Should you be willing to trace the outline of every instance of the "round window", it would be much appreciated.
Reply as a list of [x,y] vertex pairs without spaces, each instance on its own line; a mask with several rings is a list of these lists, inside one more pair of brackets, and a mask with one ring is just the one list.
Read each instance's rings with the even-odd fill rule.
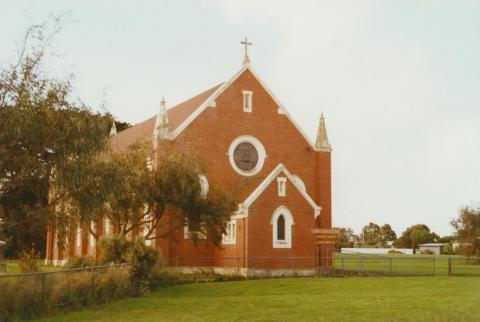
[[253,136],[245,135],[237,138],[232,142],[229,148],[228,153],[231,165],[236,172],[244,176],[251,176],[256,174],[262,169],[266,156],[266,152],[261,142]]
[[234,159],[235,163],[239,169],[246,171],[250,171],[254,169],[258,162],[258,153],[256,149],[252,144],[247,142],[243,142],[238,145],[237,146],[234,151]]

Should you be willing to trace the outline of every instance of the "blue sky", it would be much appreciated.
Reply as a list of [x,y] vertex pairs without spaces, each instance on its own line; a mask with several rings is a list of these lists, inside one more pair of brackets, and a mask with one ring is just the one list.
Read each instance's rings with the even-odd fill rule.
[[412,224],[425,223],[440,235],[452,233],[448,223],[463,205],[478,206],[480,202],[480,10],[480,1],[455,0],[447,1],[358,1],[252,1],[53,1],[0,0],[0,64],[8,64],[16,57],[16,45],[29,25],[47,20],[50,14],[65,14],[68,18],[52,49],[57,55],[49,58],[46,68],[53,77],[65,77],[74,73],[75,94],[92,107],[99,106],[104,99],[108,110],[120,119],[134,123],[156,114],[162,93],[171,106],[229,78],[240,68],[242,49],[239,42],[246,35],[255,43],[250,51],[252,65],[308,135],[313,139],[321,111],[325,113],[333,154],[334,225],[353,227],[357,231],[370,221],[391,224],[398,233]]

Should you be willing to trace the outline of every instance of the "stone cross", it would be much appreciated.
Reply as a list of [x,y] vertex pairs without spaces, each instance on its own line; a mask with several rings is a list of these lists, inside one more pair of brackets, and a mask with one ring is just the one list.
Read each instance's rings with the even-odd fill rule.
[[248,42],[248,40],[245,36],[245,40],[240,42],[243,46],[244,44],[244,52],[243,65],[251,63],[250,62],[248,55],[248,46],[254,45],[250,42]]

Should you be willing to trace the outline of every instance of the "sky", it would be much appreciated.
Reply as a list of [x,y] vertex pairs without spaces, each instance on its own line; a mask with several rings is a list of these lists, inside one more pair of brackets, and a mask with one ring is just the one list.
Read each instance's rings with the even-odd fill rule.
[[348,226],[358,232],[369,222],[390,224],[399,235],[409,225],[424,223],[441,236],[453,233],[449,223],[463,206],[479,207],[480,203],[480,1],[476,0],[402,0],[279,1],[269,0],[182,1],[56,0],[0,0],[0,65],[4,66],[14,61],[27,26],[48,20],[52,14],[65,16],[62,31],[55,37],[45,68],[54,77],[65,78],[73,74],[74,94],[94,109],[105,103],[107,110],[120,120],[136,123],[156,114],[161,96],[165,95],[168,108],[233,76],[241,68],[242,52],[240,41],[246,36],[254,43],[249,52],[252,66],[310,138],[314,140],[320,114],[325,114],[329,138],[332,146],[333,188],[333,222],[335,226]]

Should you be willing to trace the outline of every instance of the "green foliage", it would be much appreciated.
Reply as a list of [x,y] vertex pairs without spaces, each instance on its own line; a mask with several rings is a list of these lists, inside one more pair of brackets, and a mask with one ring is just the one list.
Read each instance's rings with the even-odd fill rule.
[[401,248],[417,248],[420,244],[436,242],[439,238],[439,236],[433,232],[430,231],[429,227],[423,224],[418,224],[409,227],[405,230],[399,238],[395,241],[394,246]]
[[452,243],[454,240],[454,236],[443,236],[437,240],[439,241],[437,242],[442,243]]
[[47,195],[48,184],[45,180],[34,179],[16,187],[0,197],[0,207],[4,210],[0,215],[0,219],[2,223],[0,226],[0,240],[5,241],[4,250],[4,256],[7,258],[15,258],[24,250],[28,251],[32,246],[43,255],[45,251],[48,212],[44,210],[47,203],[46,195]]
[[[79,220],[85,222],[93,221],[100,222],[106,215],[116,227],[116,233],[124,237],[134,230],[149,227],[145,238],[162,238],[188,224],[192,231],[206,230],[212,242],[219,245],[227,222],[238,206],[233,195],[225,191],[218,185],[212,182],[207,196],[202,190],[199,175],[205,171],[195,154],[190,151],[183,152],[161,149],[164,153],[156,157],[152,156],[151,142],[132,144],[126,151],[109,151],[85,164],[82,184],[75,190],[69,190],[70,214],[75,212]],[[171,218],[170,230],[155,230],[167,207],[178,210],[178,215]],[[157,167],[149,167],[146,161],[156,159]],[[192,242],[197,243],[197,235],[193,233]]]
[[[42,64],[49,42],[56,31],[49,35],[45,24],[29,28],[25,36],[24,45],[16,63],[0,70],[0,183],[0,219],[3,223],[0,238],[7,240],[7,250],[9,256],[26,249],[34,243],[36,248],[40,250],[44,247],[47,223],[56,215],[58,225],[65,225],[69,218],[63,219],[66,209],[59,205],[65,201],[68,194],[82,184],[84,171],[80,171],[88,160],[103,150],[107,142],[109,130],[112,120],[110,115],[94,112],[81,102],[72,100],[72,88],[69,80],[49,79],[44,72]],[[51,189],[52,185],[57,189]]]
[[362,237],[365,246],[369,245],[374,246],[378,246],[381,242],[381,230],[379,225],[370,222],[369,224],[363,227],[362,232]]
[[99,245],[100,247],[100,252],[101,256],[99,260],[101,264],[108,264],[113,263],[117,264],[122,263],[128,263],[128,257],[129,251],[131,247],[131,242],[122,236],[116,235],[110,237],[102,238]]
[[362,228],[362,237],[365,245],[376,246],[384,247],[387,243],[396,239],[396,234],[393,230],[389,224],[385,224],[381,227],[374,223],[370,223]]
[[130,265],[132,272],[132,282],[134,295],[140,295],[148,292],[154,283],[152,285],[152,280],[155,275],[155,270],[161,268],[162,264],[161,256],[158,250],[145,245],[145,241],[141,238],[130,241],[123,237],[119,236],[114,236],[114,237],[101,240],[100,247],[102,255],[100,261],[105,264],[112,263],[127,263]]
[[460,246],[459,246],[461,254],[468,256],[477,255],[475,256],[480,256],[480,208],[475,209],[464,207],[460,211],[457,219],[452,220],[451,223],[455,230],[455,236]]
[[21,271],[22,272],[26,273],[31,272],[39,272],[38,261],[41,258],[33,248],[29,251],[22,251],[22,253],[20,256],[19,267]]
[[115,125],[117,132],[118,133],[132,126],[129,122],[124,122],[116,120],[115,121]]
[[63,273],[41,276],[30,276],[0,281],[1,294],[0,299],[0,321],[6,321],[19,319],[23,320],[72,309],[79,309],[94,304],[106,303],[119,298],[127,296],[131,290],[129,270],[111,268],[104,271],[84,271]]
[[67,264],[63,267],[67,269],[78,268],[82,268],[95,266],[97,265],[96,261],[93,257],[87,256],[81,256],[79,257],[70,257],[69,256]]
[[387,242],[392,242],[396,240],[397,238],[395,231],[393,231],[393,230],[389,224],[384,224],[384,225],[380,227],[380,245],[383,246],[387,245],[389,243]]
[[391,249],[393,250],[389,250],[388,253],[389,254],[395,255],[396,254],[405,254],[402,252],[397,250]]
[[421,250],[420,254],[423,255],[431,255],[435,254],[430,250],[426,249],[425,250]]
[[447,255],[453,255],[454,253],[453,249],[452,244],[449,243],[444,246],[444,254]]
[[337,231],[336,246],[337,250],[339,250],[342,248],[350,248],[354,246],[354,241],[359,238],[354,234],[354,233],[352,229],[347,227],[334,227],[333,229]]

